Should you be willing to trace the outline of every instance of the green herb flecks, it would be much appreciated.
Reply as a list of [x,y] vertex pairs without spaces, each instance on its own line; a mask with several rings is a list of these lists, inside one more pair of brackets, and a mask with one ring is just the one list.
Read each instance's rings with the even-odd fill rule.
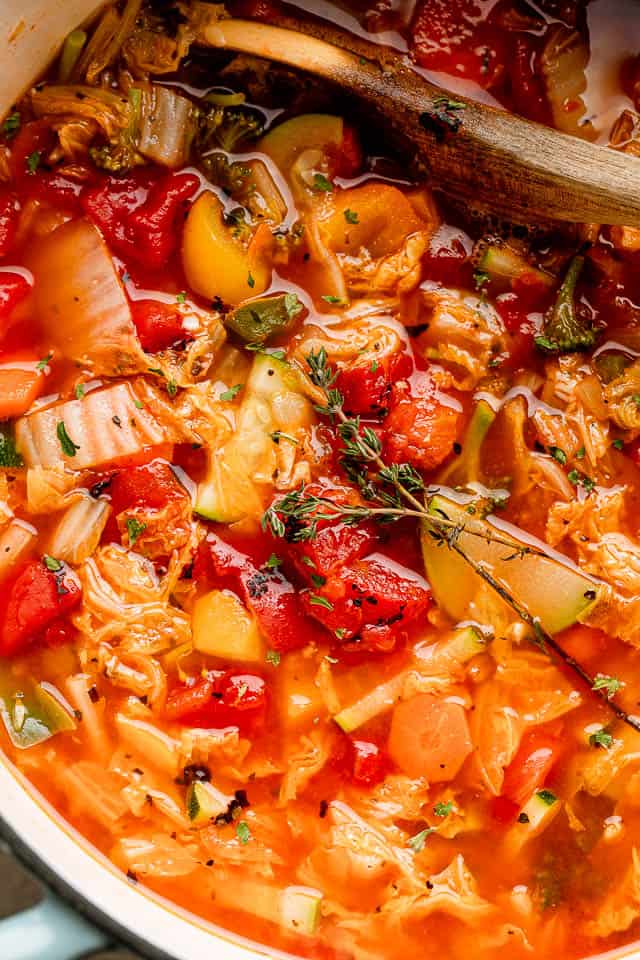
[[131,517],[127,517],[125,522],[129,541],[129,546],[133,547],[139,538],[147,528],[147,524],[139,521],[135,518]]
[[71,439],[67,431],[64,421],[58,421],[56,428],[56,432],[63,454],[70,458],[75,457],[77,452],[81,447]]
[[243,384],[237,384],[232,387],[228,389],[220,394],[220,400],[225,402],[234,400],[238,394],[243,388]]

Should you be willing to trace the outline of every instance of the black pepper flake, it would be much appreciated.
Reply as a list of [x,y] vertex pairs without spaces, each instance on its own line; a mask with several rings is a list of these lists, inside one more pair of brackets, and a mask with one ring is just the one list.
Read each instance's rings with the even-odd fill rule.
[[458,442],[454,442],[453,445],[453,450],[454,454],[459,455],[462,453],[462,445]]
[[100,697],[97,687],[94,684],[88,691],[88,695],[91,702],[95,704],[99,701]]
[[247,794],[245,790],[240,789],[235,791],[235,798],[239,806],[244,809],[250,806],[250,803],[248,799]]
[[178,783],[188,786],[195,782],[210,782],[211,778],[211,773],[209,767],[204,764],[189,764],[183,768],[182,778],[177,779]]
[[112,416],[112,421],[117,427],[121,428],[122,427],[122,423],[120,418],[116,415]]
[[206,861],[206,866],[209,867],[213,866],[215,861],[212,859],[210,859]]
[[325,800],[321,800],[319,807],[319,815],[321,819],[325,818],[328,811],[328,802]]
[[521,812],[518,817],[517,819],[519,823],[524,824],[529,823],[530,819],[526,812]]
[[137,883],[138,881],[137,875],[130,869],[129,868],[126,875],[128,880],[129,880],[134,883]]
[[95,499],[99,498],[102,493],[110,486],[113,480],[113,475],[107,479],[104,479],[95,483],[90,489],[91,496]]

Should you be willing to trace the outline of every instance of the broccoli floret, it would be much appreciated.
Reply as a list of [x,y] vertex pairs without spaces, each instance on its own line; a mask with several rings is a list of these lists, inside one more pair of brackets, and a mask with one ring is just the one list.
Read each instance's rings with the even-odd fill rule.
[[559,291],[555,302],[545,316],[542,332],[536,339],[536,345],[544,351],[555,353],[574,352],[588,349],[594,345],[596,337],[595,331],[591,326],[580,319],[576,311],[575,298],[576,285],[584,265],[584,256],[578,254],[572,260]]
[[197,151],[202,155],[218,147],[226,152],[234,152],[241,143],[247,140],[256,139],[263,133],[264,121],[257,112],[237,107],[225,107],[215,106],[202,111],[196,145]]
[[145,162],[138,150],[139,133],[141,116],[142,94],[139,88],[131,88],[129,92],[129,119],[127,125],[109,143],[91,148],[90,155],[95,165],[112,173],[122,172]]

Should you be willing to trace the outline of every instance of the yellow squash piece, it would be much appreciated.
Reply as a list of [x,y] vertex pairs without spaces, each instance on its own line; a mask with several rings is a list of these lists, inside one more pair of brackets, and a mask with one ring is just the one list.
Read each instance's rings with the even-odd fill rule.
[[272,272],[270,258],[272,243],[271,230],[262,223],[246,246],[241,236],[234,236],[234,228],[226,225],[223,216],[223,205],[213,192],[204,192],[196,201],[190,211],[185,224],[182,253],[183,267],[189,286],[204,297],[212,300],[218,297],[225,303],[235,305],[248,298],[263,293],[270,285]]
[[197,599],[193,612],[192,623],[194,648],[202,653],[232,661],[262,663],[265,658],[265,645],[254,620],[236,595],[227,590],[214,590]]

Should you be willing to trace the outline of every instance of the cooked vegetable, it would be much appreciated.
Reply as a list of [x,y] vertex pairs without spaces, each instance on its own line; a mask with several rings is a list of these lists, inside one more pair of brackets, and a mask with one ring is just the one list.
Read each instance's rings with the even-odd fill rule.
[[250,294],[258,295],[266,290],[271,280],[270,252],[272,240],[271,233],[265,225],[261,225],[246,243],[234,235],[234,227],[225,225],[222,205],[216,195],[207,191],[200,195],[190,211],[185,225],[182,253],[183,268],[190,286],[197,292],[210,299],[218,298],[224,303],[233,305],[241,302]]
[[23,458],[16,448],[14,437],[7,427],[0,428],[0,468],[5,469],[14,469],[24,466]]
[[162,444],[168,439],[166,428],[159,424],[141,403],[128,383],[121,383],[114,386],[91,392],[81,399],[55,405],[21,419],[16,423],[16,442],[28,467],[53,467],[65,462],[73,469],[79,470],[99,465],[138,453],[146,447]]
[[423,777],[429,782],[442,782],[452,780],[458,773],[467,757],[472,753],[473,747],[464,708],[457,700],[440,699],[430,694],[424,693],[402,702],[395,707],[392,718],[388,746],[390,756],[402,771],[411,777]]
[[19,565],[3,583],[0,595],[0,657],[11,657],[25,653],[31,644],[48,639],[47,631],[74,609],[81,602],[81,586],[67,566],[56,558],[46,555],[42,558],[28,560]]
[[189,787],[186,797],[186,806],[189,819],[194,826],[200,827],[215,819],[226,814],[233,799],[232,797],[224,794],[210,783],[206,782],[194,782]]
[[75,731],[77,727],[73,712],[57,689],[48,683],[34,683],[30,678],[16,677],[8,666],[0,663],[0,715],[12,744],[18,749],[23,750],[43,742],[60,733]]
[[475,248],[474,257],[477,271],[487,275],[492,281],[523,281],[527,283],[535,283],[543,287],[552,287],[556,279],[551,275],[534,267],[523,254],[508,243],[495,238],[486,238]]
[[69,80],[87,41],[87,35],[85,31],[78,29],[71,32],[66,38],[60,55],[60,59],[58,69],[58,78],[61,83],[65,83]]
[[479,482],[481,474],[481,451],[484,440],[496,417],[494,409],[484,400],[479,400],[476,404],[468,425],[461,451],[444,469],[439,476],[439,483],[454,487],[466,485]]
[[[43,389],[45,380],[41,363],[36,357],[31,357],[0,363],[0,420],[16,417],[28,411]],[[7,466],[16,465],[9,462],[3,463],[12,459],[12,455],[8,449],[4,457],[0,452],[0,463]],[[5,439],[1,444],[4,448],[9,441]]]
[[239,104],[228,103],[220,104],[212,101],[212,93],[204,99],[213,105],[209,109],[204,106],[200,113],[196,150],[202,157],[218,148],[227,153],[235,152],[246,140],[255,140],[261,135],[264,124],[262,117],[254,110],[244,108]]
[[95,227],[83,218],[64,224],[52,233],[36,242],[29,252],[28,261],[34,276],[34,309],[50,341],[67,357],[82,364],[89,364],[96,372],[111,375],[122,375],[147,367],[138,343],[127,299],[106,244]]
[[311,422],[311,406],[301,393],[301,381],[295,369],[287,363],[268,354],[257,354],[250,375],[242,394],[242,403],[238,413],[235,433],[223,448],[210,451],[208,475],[198,488],[195,508],[198,513],[212,520],[229,523],[246,516],[259,517],[264,507],[263,489],[273,475],[279,446],[274,442],[273,435],[278,430],[289,433]]
[[225,324],[233,330],[244,340],[250,343],[264,343],[272,337],[287,333],[303,309],[303,305],[295,293],[288,293],[279,295],[254,299],[243,304],[225,316]]
[[142,102],[140,110],[140,135],[138,145],[139,152],[150,161],[172,168],[177,168],[186,164],[190,156],[191,146],[196,129],[197,113],[192,101],[176,92],[173,88],[151,84],[142,90]]
[[547,828],[561,810],[563,806],[556,795],[551,790],[542,789],[535,792],[519,813],[516,822],[511,828],[505,840],[506,847],[512,855],[517,855],[525,843],[535,838]]
[[117,134],[111,136],[108,143],[98,146],[92,146],[90,150],[91,157],[96,166],[114,173],[123,172],[143,162],[143,158],[139,149],[143,93],[142,89],[133,86],[128,90],[129,110],[127,123],[118,130]]
[[60,85],[47,84],[34,88],[30,96],[32,109],[37,117],[71,117],[94,122],[108,140],[116,139],[129,123],[135,105],[130,100],[114,90],[83,85]]
[[199,598],[196,602],[192,617],[194,648],[202,653],[232,661],[263,663],[265,653],[264,644],[254,620],[236,596],[229,591],[214,590]]
[[49,553],[60,560],[74,564],[81,563],[93,554],[99,543],[111,511],[110,504],[104,500],[96,500],[89,496],[83,496],[68,508],[54,529],[49,546]]
[[[489,570],[532,615],[539,618],[543,628],[553,635],[578,620],[585,620],[596,603],[600,589],[598,584],[574,568],[550,557],[519,553],[523,544],[507,531],[495,527],[475,514],[475,510],[439,496],[433,499],[430,512],[461,525],[457,542],[470,557],[485,564]],[[427,575],[436,599],[455,620],[464,620],[469,614],[470,604],[480,588],[481,581],[462,559],[433,538],[425,524],[422,531],[422,547]],[[513,552],[502,544],[490,541],[492,531],[497,529],[513,547]]]
[[414,666],[405,670],[383,683],[379,684],[369,693],[350,706],[341,710],[333,719],[348,734],[380,714],[386,712],[402,699],[405,689],[410,686],[412,673],[416,672],[420,676],[437,678],[454,673],[457,668],[485,650],[486,644],[480,633],[474,627],[466,627],[455,632],[451,638],[440,641],[423,649],[416,648]]
[[37,535],[36,529],[24,521],[14,517],[0,534],[0,581],[4,580],[11,572],[17,563],[34,545]]
[[311,151],[319,151],[323,154],[337,151],[343,141],[345,125],[341,117],[325,114],[305,114],[290,119],[272,128],[259,142],[258,149],[269,156],[285,176],[290,177],[292,168],[302,152]]
[[595,332],[588,322],[583,320],[578,316],[576,304],[576,285],[584,265],[584,256],[578,255],[572,259],[553,306],[545,316],[541,335],[536,338],[536,345],[547,352],[570,352],[588,349],[595,344]]

